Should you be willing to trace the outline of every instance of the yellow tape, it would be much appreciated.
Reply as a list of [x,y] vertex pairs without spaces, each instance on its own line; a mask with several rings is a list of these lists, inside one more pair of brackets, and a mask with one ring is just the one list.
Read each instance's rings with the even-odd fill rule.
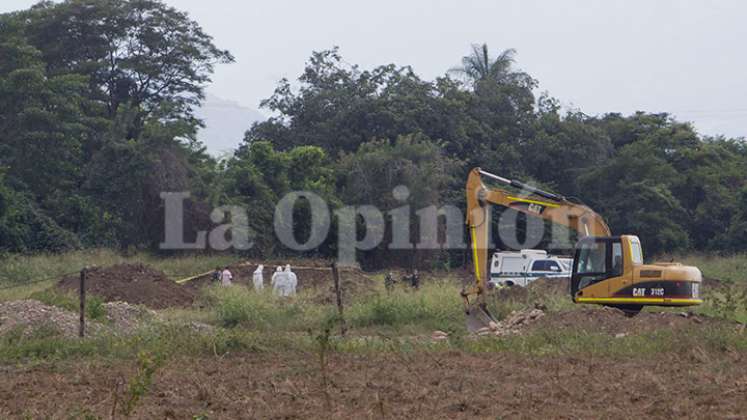
[[188,278],[182,279],[176,281],[177,284],[183,284],[195,279],[212,274],[214,271],[214,270],[209,272],[196,275]]

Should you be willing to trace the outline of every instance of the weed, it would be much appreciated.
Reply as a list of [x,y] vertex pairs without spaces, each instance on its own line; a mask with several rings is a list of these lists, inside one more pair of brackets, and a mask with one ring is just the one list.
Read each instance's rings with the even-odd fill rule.
[[419,291],[397,290],[387,294],[376,295],[370,298],[354,302],[345,314],[351,325],[355,327],[364,327],[383,326],[398,329],[405,327],[414,327],[421,331],[431,331],[435,329],[458,331],[463,331],[464,316],[461,302],[458,298],[458,287],[454,284],[443,282],[425,284]]
[[288,330],[303,331],[315,325],[319,325],[329,318],[333,308],[329,306],[313,304],[303,293],[291,299],[280,298],[273,295],[268,291],[259,293],[244,287],[222,287],[217,285],[207,289],[205,299],[211,307],[219,324],[224,327],[232,328],[238,326],[248,327],[257,330]]
[[[80,303],[78,294],[68,291],[64,291],[54,288],[39,291],[32,294],[29,298],[36,300],[48,305],[62,308],[74,312],[78,312]],[[101,321],[106,320],[106,310],[102,299],[94,295],[86,295],[86,315],[87,319]]]
[[727,319],[738,320],[739,315],[747,308],[747,289],[739,287],[733,284],[729,284],[728,286],[717,292],[711,293],[709,297],[709,303],[714,313],[721,318]]
[[127,395],[123,407],[123,414],[128,417],[131,415],[137,404],[143,396],[147,394],[152,383],[153,377],[163,361],[161,357],[152,355],[142,351],[138,356],[138,369],[136,374],[129,383]]

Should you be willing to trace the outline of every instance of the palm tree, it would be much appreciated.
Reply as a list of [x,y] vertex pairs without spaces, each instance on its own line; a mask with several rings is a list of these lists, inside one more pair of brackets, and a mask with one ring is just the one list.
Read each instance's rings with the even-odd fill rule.
[[513,71],[514,57],[517,51],[514,49],[507,49],[501,52],[495,59],[491,59],[487,44],[473,44],[471,54],[462,58],[462,66],[450,70],[450,72],[456,73],[464,76],[474,84],[483,81],[491,81],[501,84],[505,84],[515,80],[517,76],[525,73]]

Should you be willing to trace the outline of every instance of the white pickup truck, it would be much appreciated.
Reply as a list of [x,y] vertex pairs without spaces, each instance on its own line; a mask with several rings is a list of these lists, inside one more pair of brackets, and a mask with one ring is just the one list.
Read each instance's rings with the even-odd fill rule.
[[533,281],[539,278],[559,278],[570,277],[573,263],[572,258],[552,256],[543,250],[523,250],[519,251],[506,251],[493,253],[490,272],[490,283],[497,286],[526,286]]

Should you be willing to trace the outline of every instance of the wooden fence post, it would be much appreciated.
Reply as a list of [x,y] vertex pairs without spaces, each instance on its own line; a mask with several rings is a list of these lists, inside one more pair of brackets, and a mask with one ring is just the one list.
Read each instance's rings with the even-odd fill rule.
[[336,296],[336,302],[338,310],[340,321],[341,335],[345,336],[346,332],[346,326],[344,318],[344,311],[342,297],[342,293],[338,268],[336,263],[332,263],[331,267],[333,276],[335,292]]
[[85,298],[86,300],[85,285],[87,272],[87,268],[83,268],[80,273],[80,287],[79,291],[80,303],[80,314],[79,337],[85,337]]

